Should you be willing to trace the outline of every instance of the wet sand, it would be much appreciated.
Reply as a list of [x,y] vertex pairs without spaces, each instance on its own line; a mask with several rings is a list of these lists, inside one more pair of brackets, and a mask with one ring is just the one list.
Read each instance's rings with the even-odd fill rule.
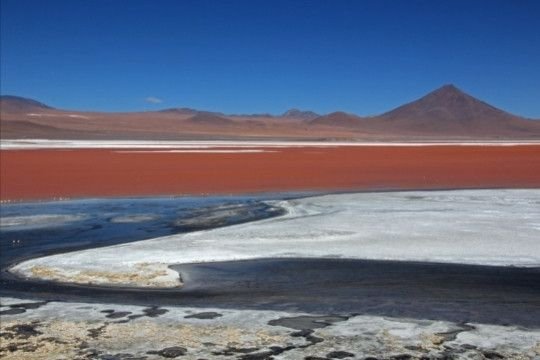
[[529,145],[507,146],[458,145],[418,146],[363,146],[253,148],[272,151],[231,153],[235,148],[228,147],[226,153],[166,152],[123,149],[52,149],[0,151],[1,162],[0,173],[2,179],[0,191],[2,201],[76,197],[145,195],[230,194],[279,191],[316,190],[337,191],[403,189],[496,188],[540,188],[540,145]]

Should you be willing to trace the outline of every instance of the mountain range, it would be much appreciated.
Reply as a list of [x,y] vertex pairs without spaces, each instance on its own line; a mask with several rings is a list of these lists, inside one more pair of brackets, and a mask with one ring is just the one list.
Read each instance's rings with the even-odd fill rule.
[[0,97],[0,135],[3,139],[26,138],[71,139],[282,139],[329,140],[358,140],[483,139],[540,139],[540,121],[524,118],[504,111],[468,95],[453,85],[445,85],[419,99],[377,116],[365,117],[339,111],[324,115],[309,111],[291,109],[278,116],[266,114],[230,115],[187,108],[173,108],[156,111],[115,113],[60,110],[31,99],[8,95]]

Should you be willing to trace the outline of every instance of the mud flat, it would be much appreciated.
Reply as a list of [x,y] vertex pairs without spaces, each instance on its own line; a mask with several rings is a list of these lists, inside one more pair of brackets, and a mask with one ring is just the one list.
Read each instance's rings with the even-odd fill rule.
[[18,141],[12,144],[2,144],[0,173],[2,180],[0,187],[1,201],[8,201],[78,197],[224,194],[257,192],[367,190],[404,189],[501,188],[540,188],[540,144],[499,142],[471,143],[238,143],[113,142],[90,143]]
[[166,358],[201,359],[413,359],[537,359],[540,354],[540,334],[539,330],[513,326],[498,326],[473,323],[462,323],[350,314],[311,314],[279,311],[227,310],[212,308],[168,307],[152,307],[88,303],[40,302],[4,297],[0,299],[2,320],[0,327],[0,356],[12,359],[74,358],[81,359],[161,359]]
[[446,263],[498,266],[540,267],[540,190],[478,190],[342,194],[269,202],[288,211],[285,215],[265,220],[208,230],[169,236],[113,246],[42,257],[19,263],[10,269],[14,273],[28,278],[85,284],[96,284],[122,286],[161,287],[181,286],[181,277],[169,265],[208,262],[245,260],[263,258],[338,258]]

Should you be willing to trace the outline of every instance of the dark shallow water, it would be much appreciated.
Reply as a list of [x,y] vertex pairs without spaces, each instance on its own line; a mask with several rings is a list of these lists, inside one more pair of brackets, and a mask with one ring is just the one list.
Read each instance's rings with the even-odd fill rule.
[[[103,246],[107,246],[191,231],[195,228],[201,229],[240,223],[279,215],[281,211],[265,204],[261,200],[290,198],[305,195],[300,193],[292,194],[271,194],[256,196],[149,198],[92,199],[10,204],[0,206],[0,215],[4,221],[16,217],[43,215],[67,216],[78,215],[76,220],[63,223],[51,222],[47,224],[26,224],[19,226],[1,226],[0,231],[0,295],[35,297],[54,296],[59,298],[65,293],[69,293],[69,287],[45,282],[37,282],[20,279],[7,272],[7,268],[20,261],[41,256]],[[223,211],[224,208],[234,208],[241,205],[241,210]],[[93,290],[84,294],[92,301]]]
[[[24,226],[0,228],[0,264],[2,268],[16,261],[43,255],[130,242],[194,230],[192,226],[183,226],[182,221],[196,216],[201,228],[208,228],[259,219],[276,215],[271,212],[271,207],[262,205],[261,200],[296,197],[300,194],[270,195],[264,196],[184,197],[162,198],[140,198],[96,199],[10,204],[0,206],[0,215],[3,219],[19,216],[48,215],[78,215],[82,219],[62,224],[51,223],[47,226],[28,225]],[[245,217],[226,216],[221,223],[206,221],[200,214],[202,209],[208,212],[221,206],[244,205],[249,208],[249,213]],[[147,220],[127,222],[126,218],[134,218],[140,216],[147,216]]]
[[[374,261],[331,259],[267,259],[172,266],[180,273],[186,284],[183,289],[161,290],[146,290],[80,286],[20,280],[5,272],[6,265],[24,258],[82,248],[108,245],[155,237],[191,230],[194,224],[210,227],[276,215],[275,210],[260,205],[260,198],[248,197],[217,198],[132,199],[92,200],[2,206],[2,217],[32,214],[86,214],[84,220],[60,226],[37,229],[23,228],[1,232],[2,270],[0,277],[0,295],[51,300],[123,303],[150,305],[173,305],[232,308],[268,309],[290,311],[302,311],[325,314],[361,314],[500,324],[513,324],[540,327],[540,268],[493,267],[386,261]],[[248,211],[235,216],[226,216],[223,221],[208,220],[204,215],[231,204],[247,204]],[[125,223],[111,222],[119,216],[154,214],[153,218],[146,221]],[[189,223],[188,229],[177,225]]]
[[540,268],[493,267],[429,263],[335,259],[260,259],[256,260],[200,264],[190,264],[173,266],[187,281],[184,292],[200,295],[198,302],[212,305],[219,303],[237,307],[268,308],[280,310],[316,312],[330,314],[350,313],[403,317],[438,319],[459,322],[479,322],[501,324],[518,324],[530,326],[540,326]]

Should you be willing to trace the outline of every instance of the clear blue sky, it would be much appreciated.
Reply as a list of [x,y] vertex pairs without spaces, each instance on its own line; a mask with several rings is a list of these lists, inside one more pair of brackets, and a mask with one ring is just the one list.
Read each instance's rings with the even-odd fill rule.
[[[418,97],[446,83],[453,83],[464,90],[505,110],[529,117],[540,117],[540,1],[457,0],[439,1],[390,0],[356,1],[253,1],[79,0],[56,1],[1,0],[1,93],[31,97],[56,107],[65,108],[121,111],[184,106],[230,113],[282,112],[291,107],[314,110],[321,113],[342,110],[364,115],[377,114]],[[150,104],[148,97],[162,99],[162,103]]]

